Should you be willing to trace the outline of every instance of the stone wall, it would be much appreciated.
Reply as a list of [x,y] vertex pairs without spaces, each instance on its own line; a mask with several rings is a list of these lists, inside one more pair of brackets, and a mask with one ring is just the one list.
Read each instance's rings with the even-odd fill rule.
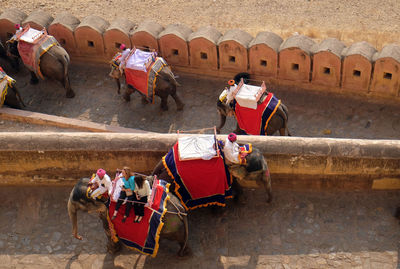
[[[110,177],[114,175],[115,169],[127,165],[131,167],[133,171],[149,174],[155,166],[177,140],[177,134],[159,134],[67,133],[60,133],[56,136],[50,133],[0,133],[0,184],[74,184],[78,178],[88,177],[100,167],[109,171]],[[400,141],[312,138],[246,136],[238,136],[238,142],[250,142],[255,147],[262,151],[268,163],[274,188],[307,189],[391,189],[400,188]],[[244,186],[255,187],[251,182],[244,182]],[[225,140],[226,136],[221,135],[217,138]]]
[[302,35],[294,35],[285,40],[271,32],[261,32],[255,38],[240,29],[232,29],[222,34],[212,27],[201,28],[194,32],[187,25],[175,24],[164,27],[154,22],[146,21],[137,24],[122,18],[110,23],[106,20],[94,15],[89,16],[80,21],[71,14],[63,13],[53,17],[44,11],[38,10],[29,15],[18,9],[9,9],[0,14],[0,37],[3,42],[14,33],[13,24],[18,23],[23,25],[28,23],[35,28],[47,28],[67,50],[74,60],[108,62],[121,43],[143,49],[154,49],[178,71],[209,75],[230,79],[237,72],[249,72],[255,80],[262,80],[274,84],[295,85],[305,89],[337,92],[343,94],[352,94],[388,98],[400,100],[399,80],[400,76],[400,46],[393,44],[388,45],[378,51],[366,42],[359,42],[347,47],[337,39],[329,38],[318,44],[310,38]]

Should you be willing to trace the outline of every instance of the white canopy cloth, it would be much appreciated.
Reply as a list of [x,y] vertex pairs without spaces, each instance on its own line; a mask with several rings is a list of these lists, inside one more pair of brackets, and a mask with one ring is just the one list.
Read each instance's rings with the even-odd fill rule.
[[215,147],[216,140],[214,135],[198,135],[196,136],[187,136],[178,138],[178,146],[179,156],[181,160],[200,159],[208,160],[218,155],[217,154]]
[[259,92],[259,91],[263,89],[259,86],[256,86],[244,84],[242,86],[236,94],[235,98],[237,102],[238,102],[240,106],[255,109],[257,109],[257,100],[258,102],[257,96]]
[[132,53],[127,60],[126,64],[126,68],[142,71],[147,72],[147,64],[152,61],[153,57],[155,58],[154,52],[147,52],[137,49],[135,49]]

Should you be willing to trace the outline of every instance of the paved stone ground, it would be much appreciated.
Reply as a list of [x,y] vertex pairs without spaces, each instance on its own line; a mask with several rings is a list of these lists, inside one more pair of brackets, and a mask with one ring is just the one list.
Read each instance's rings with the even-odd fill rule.
[[[165,112],[161,111],[159,107],[160,102],[158,97],[154,105],[142,105],[139,93],[133,94],[131,103],[126,103],[117,93],[115,82],[108,77],[109,69],[108,65],[85,65],[76,63],[71,65],[70,75],[72,86],[76,93],[76,97],[72,99],[65,98],[65,91],[58,83],[51,81],[42,81],[37,85],[30,85],[28,72],[24,69],[17,75],[10,70],[9,74],[16,79],[22,95],[28,105],[26,109],[31,111],[107,124],[156,132],[176,132],[176,130],[189,130],[210,127],[218,124],[219,118],[216,109],[216,101],[229,78],[223,79],[209,78],[178,73],[178,80],[181,85],[178,89],[180,95],[186,104],[184,111],[178,112],[171,97],[169,101],[169,111]],[[289,129],[294,136],[315,137],[363,138],[376,139],[400,139],[400,107],[397,102],[393,102],[389,100],[370,100],[363,98],[338,96],[338,94],[320,93],[289,87],[280,86],[273,91],[287,106],[289,110]],[[235,128],[235,119],[229,118],[222,132],[228,133]],[[18,127],[13,128],[0,125],[0,131],[19,131]],[[7,66],[4,62],[0,64]]]
[[249,268],[396,268],[398,264],[399,242],[400,237],[398,220],[393,217],[394,210],[399,204],[399,191],[343,192],[297,192],[285,190],[275,190],[273,203],[265,205],[263,191],[247,189],[245,193],[249,202],[245,205],[239,205],[229,202],[228,207],[217,215],[207,208],[192,211],[189,217],[189,244],[193,253],[185,258],[177,258],[178,244],[161,239],[159,252],[156,258],[151,258],[127,249],[115,256],[107,254],[105,244],[106,239],[99,220],[94,216],[82,213],[78,215],[79,231],[84,237],[83,242],[72,238],[66,207],[68,197],[71,187],[3,187],[0,190],[1,201],[0,207],[0,268]]

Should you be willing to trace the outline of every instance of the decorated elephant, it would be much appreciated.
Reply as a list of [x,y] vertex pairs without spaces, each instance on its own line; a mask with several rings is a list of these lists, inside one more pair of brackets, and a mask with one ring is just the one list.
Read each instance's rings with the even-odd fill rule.
[[[101,200],[97,199],[95,200],[87,196],[88,186],[90,179],[86,178],[82,178],[77,183],[72,190],[68,200],[68,212],[72,225],[72,235],[77,239],[82,240],[82,237],[78,234],[77,213],[78,211],[82,211],[90,213],[97,213],[103,224],[103,227],[108,240],[107,247],[109,252],[114,253],[121,249],[121,241],[113,240],[114,236],[112,227],[113,225],[109,217],[109,214],[106,199]],[[189,247],[187,246],[188,234],[188,225],[187,214],[177,198],[172,193],[167,193],[168,197],[166,207],[166,213],[163,215],[162,220],[164,224],[160,233],[160,237],[179,242],[180,248],[178,255],[181,256],[186,255],[189,251]],[[148,177],[149,182],[152,177]]]
[[1,41],[0,39],[0,57],[2,58],[6,58],[6,50],[2,42]]
[[[154,56],[149,52],[145,52],[138,49],[130,51],[141,55],[138,57],[148,57],[149,59],[144,65],[142,60],[138,62],[143,66],[134,68],[129,68],[129,67],[121,57],[120,53],[114,56],[111,62],[111,69],[109,76],[115,79],[118,89],[118,94],[120,93],[121,85],[120,79],[124,74],[125,81],[127,85],[123,98],[129,103],[131,94],[137,91],[142,95],[142,103],[154,103],[154,95],[161,97],[161,109],[165,111],[169,109],[167,104],[169,95],[174,99],[178,110],[183,110],[184,104],[177,94],[177,86],[179,86],[172,71],[163,58]],[[126,62],[131,55],[130,54],[126,56]],[[129,52],[125,50],[123,53]]]
[[[264,135],[272,135],[278,131],[282,136],[286,134],[291,135],[287,127],[288,119],[288,110],[286,106],[265,88],[257,103],[257,108],[251,109],[240,105],[234,98],[227,95],[232,95],[232,90],[231,92],[227,89],[221,94],[217,103],[217,110],[220,116],[220,122],[217,128],[217,133],[220,133],[225,124],[227,116],[235,116],[237,124],[234,133],[239,134]],[[231,89],[235,85],[240,85],[241,81],[245,84],[249,81],[249,75],[246,73],[240,73],[235,76],[234,80],[230,81]]]
[[[39,82],[38,77],[43,79],[46,78],[58,81],[62,84],[66,91],[66,98],[73,98],[75,94],[70,85],[68,70],[70,61],[70,57],[66,51],[57,41],[53,36],[48,35],[45,31],[37,31],[28,26],[23,29],[17,30],[17,34],[7,41],[6,46],[7,55],[13,67],[18,71],[19,69],[19,61],[21,58],[25,66],[30,70],[31,76],[30,84],[36,84]],[[33,32],[40,37],[41,41],[34,41],[20,38],[25,34],[25,33]]]
[[[272,194],[271,179],[267,163],[262,153],[256,148],[252,147],[251,151],[245,157],[246,161],[242,164],[234,164],[229,162],[226,157],[223,159],[232,179],[232,183],[231,188],[234,200],[243,202],[243,192],[241,184],[245,185],[249,183],[254,186],[254,183],[266,190],[266,202],[271,202],[272,198]],[[184,176],[182,171],[178,171],[179,167],[175,164],[179,161],[179,157],[175,155],[177,147],[175,146],[158,163],[152,171],[152,175],[157,175],[157,177],[166,181],[172,184],[171,190],[181,192],[182,188],[182,184],[180,182]],[[204,174],[206,171],[208,174],[210,169],[215,169],[216,166],[214,162],[210,167],[204,166],[202,171],[196,171],[194,177],[196,181],[201,182],[202,185],[207,184]],[[197,204],[190,208],[206,206],[204,203],[206,199],[202,198],[204,200]],[[178,197],[182,198],[184,193],[178,193]],[[170,160],[173,160],[175,166],[171,166]],[[221,145],[223,144],[220,140],[217,144]],[[219,203],[208,203],[211,204],[221,204]]]
[[16,81],[7,75],[1,67],[0,68],[0,107],[4,104],[8,105],[10,107],[19,109],[25,106],[20,95],[18,90],[16,86]]

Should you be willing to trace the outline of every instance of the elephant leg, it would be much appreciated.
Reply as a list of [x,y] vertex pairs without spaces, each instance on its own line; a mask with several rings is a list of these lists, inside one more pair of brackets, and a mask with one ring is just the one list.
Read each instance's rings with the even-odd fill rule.
[[38,84],[39,81],[36,75],[33,71],[30,71],[31,75],[30,84]]
[[65,76],[64,81],[64,87],[66,90],[66,97],[69,98],[73,98],[75,95],[74,91],[72,90],[70,85],[69,76],[67,76],[69,75]]
[[167,111],[168,109],[168,95],[164,96],[160,96],[161,100],[161,104],[160,106],[163,111]]
[[130,102],[130,95],[134,92],[133,88],[132,88],[128,85],[126,88],[126,90],[123,96],[123,98],[124,98],[126,102]]
[[182,111],[184,107],[185,104],[184,104],[176,93],[176,92],[172,94],[171,95],[175,102],[177,106],[177,110],[180,111]]
[[143,95],[142,94],[141,103],[145,105],[149,103],[149,102],[145,96]]
[[245,202],[243,196],[243,189],[238,182],[236,178],[233,178],[232,187],[234,198],[234,200],[236,203],[245,204]]

